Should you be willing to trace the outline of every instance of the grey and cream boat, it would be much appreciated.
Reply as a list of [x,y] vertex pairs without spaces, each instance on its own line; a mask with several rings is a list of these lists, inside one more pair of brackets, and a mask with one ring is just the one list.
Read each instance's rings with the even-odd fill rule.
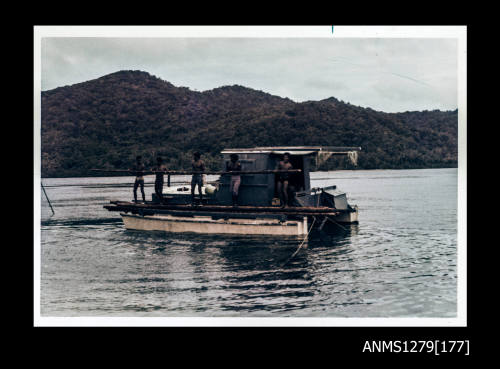
[[[225,168],[231,154],[237,154],[241,165],[241,172],[204,172],[204,174],[219,174],[219,179],[202,187],[203,201],[195,205],[191,204],[191,186],[170,186],[170,176],[178,174],[190,174],[190,172],[167,171],[168,181],[161,200],[153,193],[151,202],[139,203],[124,201],[113,201],[108,205],[104,206],[108,211],[119,211],[126,229],[153,231],[209,233],[220,234],[305,235],[313,228],[322,229],[333,224],[358,223],[358,206],[348,204],[346,193],[333,186],[318,188],[310,188],[310,167],[314,158],[317,164],[334,155],[345,155],[355,164],[360,147],[339,147],[304,146],[300,147],[260,147],[245,149],[226,149],[222,151],[222,167]],[[289,206],[284,208],[280,207],[277,192],[277,176],[283,172],[287,172],[289,180]],[[238,173],[241,177],[238,201],[238,206],[233,206],[230,190],[230,176]],[[288,153],[294,170],[285,171],[274,169],[284,153]]]

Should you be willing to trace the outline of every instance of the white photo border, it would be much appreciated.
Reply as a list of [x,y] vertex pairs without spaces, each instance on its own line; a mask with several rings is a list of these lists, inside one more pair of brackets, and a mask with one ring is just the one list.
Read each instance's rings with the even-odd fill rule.
[[[467,327],[467,93],[467,26],[340,26],[330,25],[328,26],[34,26],[34,204],[34,326],[281,326],[328,326],[351,327]],[[457,316],[453,318],[333,318],[329,317],[313,318],[277,318],[229,317],[225,318],[199,317],[42,317],[40,313],[40,291],[41,255],[40,234],[41,206],[40,202],[41,164],[40,130],[41,125],[41,44],[44,37],[77,37],[186,38],[225,38],[236,37],[259,38],[450,38],[458,40],[457,54],[458,134],[457,248]]]

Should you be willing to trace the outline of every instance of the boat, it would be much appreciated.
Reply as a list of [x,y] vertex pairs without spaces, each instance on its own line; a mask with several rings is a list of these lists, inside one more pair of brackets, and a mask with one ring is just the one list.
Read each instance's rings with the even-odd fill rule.
[[[225,169],[231,154],[237,154],[241,165],[241,172],[233,172],[224,171],[216,172],[206,171],[202,174],[216,174],[220,177],[211,183],[205,182],[202,188],[203,200],[195,204],[191,204],[191,190],[190,185],[171,186],[171,176],[182,174],[193,174],[189,171],[166,171],[167,183],[161,199],[153,193],[151,201],[140,202],[124,201],[110,201],[109,205],[103,206],[106,210],[120,212],[126,230],[161,231],[181,233],[231,234],[297,236],[307,235],[313,228],[321,230],[327,226],[358,223],[358,206],[348,204],[346,193],[334,186],[311,188],[310,171],[313,159],[319,164],[334,155],[345,155],[356,165],[360,147],[300,146],[278,147],[264,147],[225,149],[221,152],[221,166]],[[276,188],[277,176],[281,172],[289,172],[289,207],[281,207]],[[231,174],[242,175],[237,207],[233,205],[229,188]],[[287,171],[274,169],[285,153],[288,153],[293,169]],[[194,192],[198,199],[198,188]]]

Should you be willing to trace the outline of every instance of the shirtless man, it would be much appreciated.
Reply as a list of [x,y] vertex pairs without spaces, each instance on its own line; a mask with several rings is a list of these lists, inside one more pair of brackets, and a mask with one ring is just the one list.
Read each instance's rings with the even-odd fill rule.
[[194,153],[194,158],[192,162],[192,168],[194,172],[200,172],[200,174],[196,173],[192,174],[191,188],[192,202],[193,206],[195,201],[195,196],[194,192],[197,185],[200,197],[200,206],[202,203],[202,193],[203,177],[202,172],[206,171],[204,163],[201,159],[200,153]]
[[143,178],[145,167],[143,163],[142,164],[142,159],[141,155],[136,157],[136,162],[135,166],[130,170],[134,172],[135,172],[136,176],[136,179],[135,179],[133,192],[134,196],[134,201],[137,202],[137,190],[140,185],[143,202],[145,202],[144,181],[144,176]]
[[[230,190],[232,197],[232,204],[235,208],[238,204],[238,199],[239,187],[241,183],[241,175],[231,175],[230,184]],[[241,164],[238,159],[239,159],[238,155],[234,153],[230,155],[230,161],[226,165],[226,171],[241,171]]]
[[[277,188],[280,199],[281,207],[288,207],[288,191],[289,177],[289,173],[279,173],[278,176]],[[290,154],[286,152],[283,156],[283,160],[278,163],[276,170],[288,170],[293,169],[293,167],[289,160]]]
[[164,176],[163,172],[166,172],[166,167],[164,163],[163,165],[163,160],[161,157],[157,157],[157,165],[153,169],[156,175],[155,184],[155,192],[160,202],[162,202],[163,198],[163,194]]

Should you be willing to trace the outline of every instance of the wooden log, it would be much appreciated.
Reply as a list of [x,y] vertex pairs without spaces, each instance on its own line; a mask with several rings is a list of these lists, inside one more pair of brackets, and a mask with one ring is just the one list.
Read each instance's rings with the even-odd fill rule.
[[136,175],[136,173],[142,173],[142,175],[150,175],[160,173],[166,175],[190,175],[194,174],[219,175],[234,175],[257,174],[267,174],[290,173],[299,173],[303,171],[301,169],[279,170],[272,170],[250,171],[186,171],[151,171],[145,170],[145,171],[121,170],[93,169],[91,169],[91,171],[101,172],[118,173],[127,173],[131,174]]
[[306,207],[288,207],[284,208],[276,206],[253,206],[243,205],[235,207],[228,205],[203,205],[177,204],[162,204],[150,202],[146,203],[139,203],[124,201],[113,201],[113,204],[125,206],[132,206],[144,208],[171,209],[173,210],[178,209],[186,209],[199,208],[202,210],[228,210],[237,209],[240,211],[275,211],[282,212],[295,211],[295,209],[300,209],[307,212],[329,211],[334,209],[326,206]]
[[195,210],[188,211],[186,210],[149,210],[135,209],[127,207],[117,206],[105,206],[105,208],[111,211],[138,212],[137,213],[141,212],[146,215],[157,214],[165,214],[177,216],[184,216],[188,217],[199,216],[210,216],[217,219],[222,218],[234,218],[251,219],[256,217],[274,219],[285,219],[287,215],[273,213],[269,214],[261,213],[242,213],[220,212],[198,212]]
[[109,211],[131,212],[135,214],[151,215],[158,214],[166,214],[191,217],[194,216],[210,216],[216,218],[243,218],[247,219],[252,218],[273,218],[277,219],[289,216],[312,216],[310,215],[319,216],[334,216],[340,214],[337,211],[312,213],[308,212],[303,212],[297,211],[284,213],[270,212],[248,212],[210,211],[202,210],[198,207],[191,210],[182,210],[162,209],[144,208],[119,205],[107,205],[103,207]]
[[272,213],[292,214],[296,213],[305,214],[323,214],[330,214],[333,212],[344,212],[343,210],[327,207],[289,207],[285,208],[277,207],[253,206],[237,206],[237,207],[222,205],[204,205],[200,206],[196,205],[180,205],[168,204],[146,203],[147,204],[119,201],[112,201],[109,203],[122,207],[146,210],[179,210],[203,212],[214,211],[239,212]]

